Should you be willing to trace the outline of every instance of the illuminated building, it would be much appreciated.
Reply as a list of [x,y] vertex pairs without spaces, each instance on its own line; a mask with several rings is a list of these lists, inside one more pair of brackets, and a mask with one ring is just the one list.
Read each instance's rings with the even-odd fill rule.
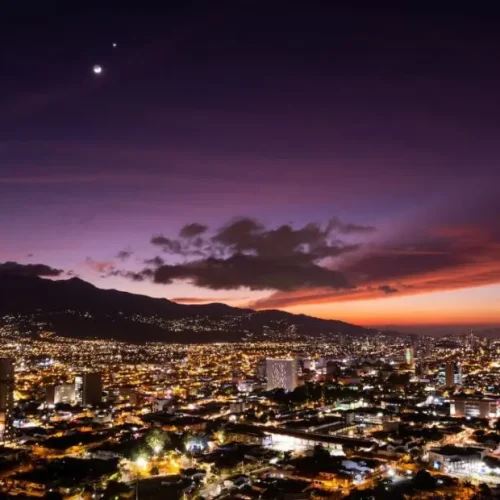
[[77,402],[85,406],[92,406],[100,404],[102,401],[102,393],[103,387],[102,378],[102,374],[98,372],[91,373],[84,373],[75,377],[75,394]]
[[267,390],[272,390],[277,388],[281,388],[287,391],[292,391],[297,387],[298,383],[297,379],[298,371],[298,366],[296,358],[286,359],[268,358],[266,361],[267,385]]
[[459,396],[461,397],[456,397],[450,401],[450,416],[455,417],[491,418],[497,418],[500,414],[500,399],[474,396],[469,397],[467,396]]
[[83,400],[83,392],[82,394],[83,388],[83,375],[76,375],[74,380],[75,400],[78,404],[82,404]]
[[75,402],[75,384],[57,384],[48,387],[46,393],[46,403],[49,405],[55,405],[61,403],[71,404]]
[[406,348],[406,354],[405,356],[407,365],[411,368],[409,369],[414,369],[415,367],[415,351],[413,346],[411,346]]
[[12,424],[12,416],[14,397],[14,363],[12,358],[1,358],[0,361],[0,438],[3,440],[9,436]]
[[453,446],[445,446],[440,448],[434,448],[429,451],[428,460],[432,467],[437,470],[444,472],[449,472],[453,473],[462,472],[468,473],[479,472],[484,465],[482,460],[487,452],[484,448],[468,447],[468,448]]
[[357,409],[350,410],[345,413],[345,419],[348,424],[358,424],[381,425],[388,422],[394,421],[393,415],[388,411],[381,408],[361,408]]
[[230,402],[230,406],[229,409],[231,413],[243,413],[246,409],[246,405],[244,402],[238,401],[236,402]]
[[438,375],[438,383],[447,387],[452,387],[456,385],[462,385],[462,367],[460,362],[455,362],[449,359],[445,364],[441,365]]

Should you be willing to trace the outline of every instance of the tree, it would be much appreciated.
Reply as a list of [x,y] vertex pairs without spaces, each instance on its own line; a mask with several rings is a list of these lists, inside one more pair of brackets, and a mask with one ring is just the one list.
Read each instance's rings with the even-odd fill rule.
[[112,480],[108,482],[106,489],[104,493],[104,498],[109,499],[115,499],[116,497],[125,496],[130,492],[129,488],[126,484],[116,481]]
[[168,434],[161,429],[155,428],[149,432],[146,438],[146,442],[149,447],[155,454],[159,454],[165,447],[170,441]]
[[481,483],[479,486],[479,491],[480,499],[483,500],[488,500],[494,497],[493,496],[493,495],[490,487],[485,483]]
[[313,460],[320,466],[329,464],[331,460],[331,456],[328,450],[326,450],[323,446],[319,445],[314,446],[313,455]]
[[437,481],[431,475],[427,470],[421,469],[416,474],[413,480],[413,484],[416,489],[423,490],[432,490],[437,486]]
[[51,490],[47,492],[44,497],[45,500],[63,500],[63,497],[59,491],[55,490]]
[[472,483],[469,481],[467,480],[463,482],[463,486],[465,490],[469,492],[468,494],[468,498],[470,498],[472,493],[474,489],[474,487]]

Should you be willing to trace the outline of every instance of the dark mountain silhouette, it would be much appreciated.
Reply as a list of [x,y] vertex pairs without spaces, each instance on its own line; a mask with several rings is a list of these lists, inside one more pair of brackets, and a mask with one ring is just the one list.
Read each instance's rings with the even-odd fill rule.
[[201,342],[222,341],[237,341],[243,338],[270,338],[278,334],[297,334],[314,336],[327,333],[338,333],[354,335],[371,331],[362,327],[334,320],[325,320],[303,315],[296,315],[276,310],[257,311],[232,307],[218,303],[199,305],[179,304],[171,301],[114,290],[101,289],[78,278],[55,281],[34,277],[0,274],[0,316],[15,315],[23,321],[24,327],[36,333],[42,329],[71,337],[100,337],[131,341]]

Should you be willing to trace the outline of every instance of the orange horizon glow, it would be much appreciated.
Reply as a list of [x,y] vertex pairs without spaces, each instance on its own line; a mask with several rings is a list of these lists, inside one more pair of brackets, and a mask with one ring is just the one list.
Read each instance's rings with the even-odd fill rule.
[[358,300],[313,304],[294,305],[283,309],[292,313],[301,313],[326,319],[337,319],[348,322],[369,326],[388,324],[411,325],[466,325],[473,324],[489,326],[500,325],[500,284],[469,289],[423,293],[418,295],[411,295],[363,300]]

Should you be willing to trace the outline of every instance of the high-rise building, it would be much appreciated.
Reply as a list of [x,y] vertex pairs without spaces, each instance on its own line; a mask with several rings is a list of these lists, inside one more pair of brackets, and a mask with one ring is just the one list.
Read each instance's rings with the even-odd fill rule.
[[445,384],[448,388],[455,385],[454,378],[454,372],[455,374],[454,367],[454,363],[451,361],[447,361],[445,365]]
[[460,362],[455,362],[451,360],[447,360],[445,364],[441,365],[439,372],[438,379],[439,383],[448,387],[452,387],[456,385],[462,385],[462,367]]
[[12,429],[12,417],[14,398],[14,361],[10,358],[0,358],[0,439],[4,440],[9,437]]
[[415,350],[414,346],[410,346],[406,348],[406,354],[405,356],[407,365],[411,368],[409,369],[415,369]]
[[75,380],[74,384],[75,390],[75,398],[78,403],[84,406],[101,404],[102,398],[103,385],[102,380],[102,374],[98,372],[93,372],[91,373],[85,373],[75,376]]
[[75,402],[75,384],[57,384],[47,387],[46,396],[46,403],[49,405],[55,405],[60,403],[71,404]]
[[74,380],[75,396],[75,401],[78,405],[83,403],[83,375],[80,374],[75,376]]
[[292,391],[298,386],[298,364],[296,358],[279,359],[275,358],[268,358],[266,361],[267,390],[272,390],[277,388],[281,388],[287,391]]

